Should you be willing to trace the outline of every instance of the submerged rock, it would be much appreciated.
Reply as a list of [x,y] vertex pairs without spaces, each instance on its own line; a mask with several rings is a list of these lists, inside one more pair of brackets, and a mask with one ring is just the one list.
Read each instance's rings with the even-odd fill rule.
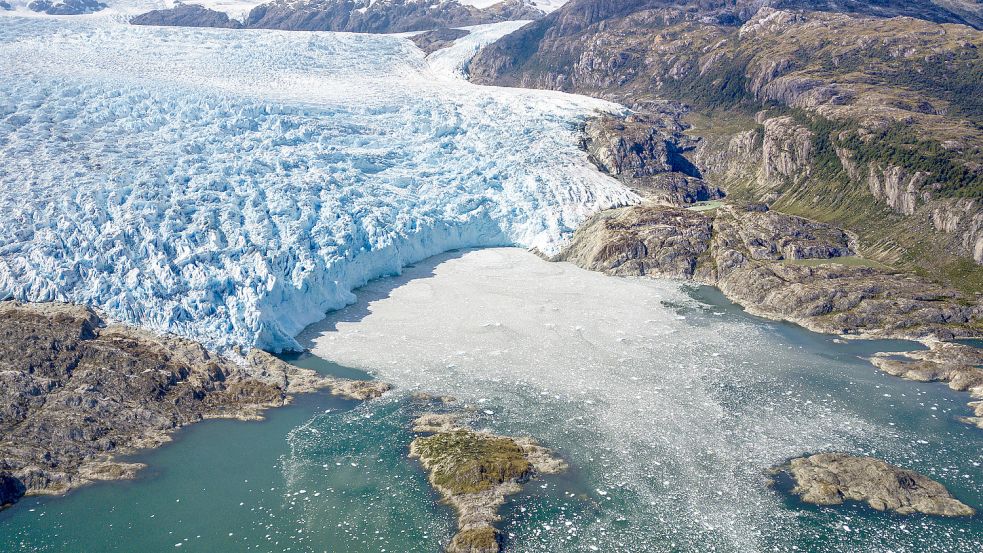
[[975,401],[969,402],[969,406],[974,409],[974,416],[959,418],[964,422],[983,428],[983,371],[980,367],[983,363],[983,350],[965,345],[941,342],[930,342],[928,350],[877,353],[870,359],[871,363],[883,372],[906,379],[921,382],[946,382],[952,390],[968,392]]
[[418,458],[428,473],[430,482],[446,501],[456,509],[458,516],[458,532],[447,547],[448,553],[497,553],[501,546],[501,534],[493,525],[499,521],[498,509],[505,501],[506,496],[519,492],[524,482],[541,474],[559,473],[567,468],[566,464],[530,438],[514,438],[469,429],[458,424],[456,416],[451,414],[426,413],[414,421],[414,431],[435,433],[414,439],[410,446],[410,457]]
[[4,502],[19,485],[25,494],[55,494],[92,481],[132,478],[143,465],[115,462],[112,457],[168,442],[173,429],[208,418],[260,419],[265,409],[288,404],[293,393],[329,388],[336,394],[362,399],[373,398],[389,388],[384,383],[353,381],[321,376],[311,370],[294,367],[266,353],[254,350],[245,360],[235,361],[212,354],[195,342],[171,336],[163,336],[123,325],[107,325],[90,307],[56,303],[34,304],[0,301],[0,470],[3,474]]
[[917,513],[940,516],[971,516],[975,514],[975,510],[954,498],[943,485],[919,473],[897,467],[877,458],[856,456],[843,453],[825,453],[793,459],[787,464],[777,468],[775,472],[786,472],[796,484],[791,491],[805,502],[820,505],[839,505],[847,501],[865,502],[871,507],[880,511],[889,510],[902,515]]

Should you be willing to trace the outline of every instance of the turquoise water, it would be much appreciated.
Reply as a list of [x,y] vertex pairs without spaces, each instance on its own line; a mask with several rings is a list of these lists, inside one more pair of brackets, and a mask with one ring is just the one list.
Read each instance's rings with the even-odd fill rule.
[[[481,408],[473,413],[474,424],[501,432],[535,435],[572,463],[571,472],[532,483],[503,510],[508,551],[979,551],[983,540],[982,518],[951,520],[877,513],[857,505],[838,510],[808,506],[765,487],[762,471],[770,461],[824,447],[878,455],[941,480],[960,500],[983,507],[983,432],[954,421],[969,412],[965,396],[941,385],[906,382],[877,372],[862,357],[877,351],[910,349],[919,345],[906,342],[834,342],[832,337],[813,334],[795,326],[752,318],[709,288],[688,291],[700,303],[673,305],[687,327],[748,337],[746,346],[727,351],[727,365],[738,369],[699,373],[700,395],[665,389],[668,398],[652,404],[679,411],[671,414],[626,411],[633,416],[603,420],[606,412],[618,413],[622,405],[594,411],[593,399],[548,393],[529,382],[481,382]],[[134,457],[150,466],[136,481],[100,483],[57,498],[31,498],[0,514],[0,551],[300,551],[305,552],[438,551],[453,532],[454,515],[438,502],[416,462],[406,458],[409,420],[428,407],[398,393],[364,405],[321,394],[301,395],[293,406],[271,411],[264,422],[207,421],[180,431],[172,444]],[[364,378],[365,374],[305,354],[287,360],[328,373]],[[647,389],[646,374],[631,373],[639,389]],[[758,349],[761,336],[772,346],[764,356]],[[670,382],[669,375],[652,374],[654,382]]]

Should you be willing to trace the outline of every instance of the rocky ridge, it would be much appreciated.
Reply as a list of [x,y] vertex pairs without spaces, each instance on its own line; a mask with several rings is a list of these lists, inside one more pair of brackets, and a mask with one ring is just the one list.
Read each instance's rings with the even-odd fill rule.
[[332,31],[370,33],[397,33],[474,25],[514,20],[536,19],[543,16],[543,12],[523,0],[507,0],[481,9],[452,0],[274,0],[253,8],[243,22],[231,20],[223,13],[193,4],[179,4],[169,9],[155,10],[132,18],[130,22],[136,25],[214,27],[314,31]]
[[375,381],[353,381],[321,376],[313,371],[294,367],[256,349],[239,363],[209,353],[197,343],[171,336],[162,336],[131,327],[107,324],[90,308],[58,303],[33,304],[5,301],[0,303],[0,484],[4,504],[23,494],[60,494],[95,480],[132,478],[142,465],[115,461],[117,456],[166,443],[177,428],[208,418],[261,419],[263,410],[288,404],[293,394],[326,388],[338,395],[356,399],[376,398],[390,387]]
[[943,485],[917,472],[897,467],[879,459],[838,453],[823,453],[794,459],[787,464],[777,468],[774,473],[787,473],[795,483],[791,491],[805,502],[825,506],[840,505],[847,501],[863,502],[877,511],[890,511],[903,515],[920,513],[937,516],[974,516],[975,510],[954,498]]
[[418,458],[429,476],[429,481],[447,503],[454,507],[458,515],[458,530],[445,550],[451,553],[498,553],[501,549],[501,534],[494,524],[500,520],[498,509],[504,504],[506,497],[521,491],[523,483],[540,475],[558,473],[566,469],[566,464],[530,438],[501,436],[484,431],[473,430],[462,424],[458,415],[453,413],[424,413],[413,422],[413,431],[425,435],[415,438],[410,445],[410,457]]

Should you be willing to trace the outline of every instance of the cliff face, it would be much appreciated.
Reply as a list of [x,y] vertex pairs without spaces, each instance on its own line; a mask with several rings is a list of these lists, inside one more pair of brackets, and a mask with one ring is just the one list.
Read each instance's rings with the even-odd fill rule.
[[983,192],[983,65],[983,36],[973,10],[950,2],[844,2],[698,1],[686,2],[578,0],[484,49],[470,65],[474,82],[556,89],[589,94],[623,102],[643,117],[653,104],[676,103],[676,118],[685,130],[668,137],[665,148],[681,150],[702,178],[741,200],[775,202],[775,208],[846,227],[858,234],[866,254],[957,283],[965,289],[983,289],[978,223]]

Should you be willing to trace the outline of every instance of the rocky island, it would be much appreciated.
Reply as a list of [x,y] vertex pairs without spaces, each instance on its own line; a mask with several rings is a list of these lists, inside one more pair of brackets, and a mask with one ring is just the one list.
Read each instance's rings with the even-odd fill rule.
[[805,502],[823,506],[840,505],[847,501],[863,502],[877,511],[890,511],[903,515],[918,513],[940,516],[974,516],[975,510],[954,498],[943,485],[914,471],[903,469],[876,458],[856,456],[840,453],[823,453],[794,459],[787,464],[775,469],[775,473],[785,473],[792,478],[794,485],[791,491]]
[[410,456],[419,460],[428,473],[430,482],[448,504],[454,507],[458,515],[458,530],[447,547],[448,553],[496,553],[500,550],[501,536],[493,524],[501,519],[497,512],[508,496],[520,492],[523,483],[539,475],[559,473],[566,469],[566,464],[530,438],[515,438],[470,429],[460,424],[457,416],[452,414],[425,413],[413,422],[413,432],[429,434],[415,438],[410,445]]
[[264,410],[289,404],[293,395],[325,388],[338,395],[361,400],[377,397],[390,388],[378,381],[354,381],[322,376],[310,370],[295,367],[256,349],[239,362],[209,352],[195,342],[177,337],[158,335],[128,326],[108,324],[89,307],[54,303],[35,304],[0,301],[0,504],[14,503],[21,495],[60,494],[92,481],[132,478],[142,465],[119,462],[115,458],[139,449],[156,447],[170,440],[170,434],[180,427],[208,418],[260,419]]

